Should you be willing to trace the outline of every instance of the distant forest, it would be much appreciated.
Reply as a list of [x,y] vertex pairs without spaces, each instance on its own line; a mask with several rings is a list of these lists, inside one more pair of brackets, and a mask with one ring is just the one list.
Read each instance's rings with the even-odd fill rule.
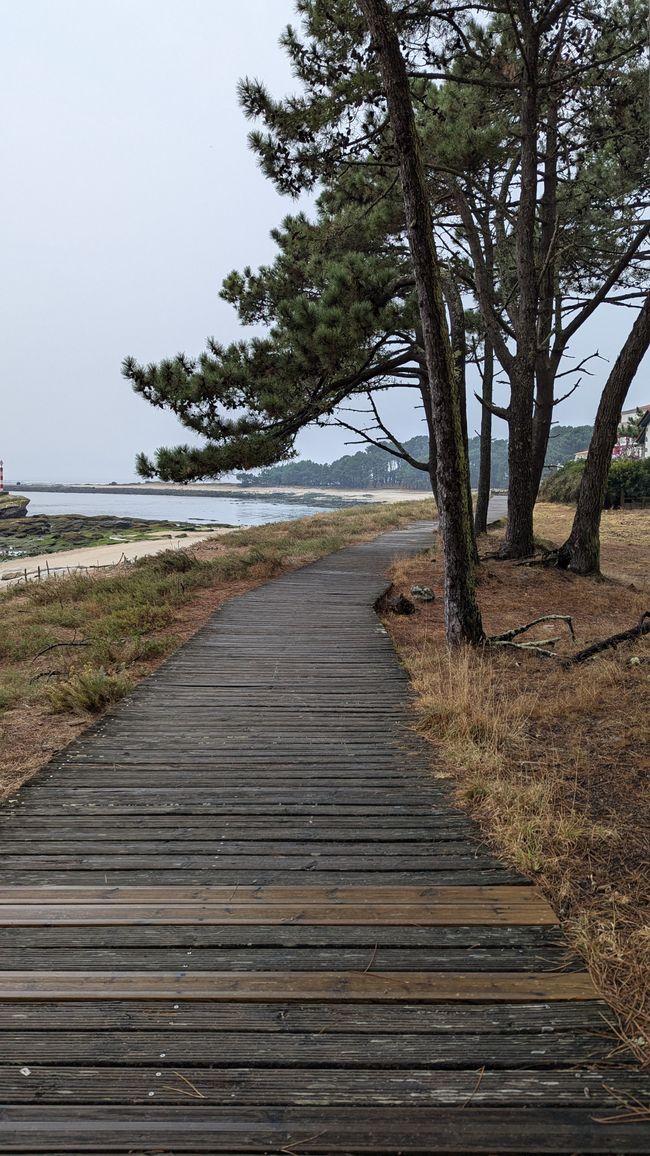
[[[343,456],[331,463],[320,464],[309,460],[288,462],[254,472],[238,473],[237,478],[243,486],[259,485],[271,487],[288,485],[361,489],[396,488],[429,490],[430,486],[428,473],[416,469],[379,448],[370,445],[358,452]],[[573,459],[575,453],[588,447],[592,432],[592,426],[584,425],[579,427],[559,426],[552,428],[546,456],[546,465],[549,469]],[[492,488],[508,488],[507,439],[492,442]],[[424,436],[417,436],[403,443],[411,456],[420,461],[426,461],[428,456],[428,439]],[[478,484],[480,438],[475,436],[469,442],[471,481],[473,488]]]

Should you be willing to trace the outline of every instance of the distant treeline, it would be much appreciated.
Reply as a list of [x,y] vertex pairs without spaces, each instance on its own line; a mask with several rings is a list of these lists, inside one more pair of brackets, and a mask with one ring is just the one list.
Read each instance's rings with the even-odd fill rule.
[[[288,462],[254,472],[238,473],[237,477],[242,485],[329,487],[360,489],[396,488],[429,490],[430,486],[429,475],[392,456],[382,449],[370,445],[358,452],[343,456],[331,463],[317,463],[309,460]],[[546,457],[546,466],[552,468],[573,459],[575,453],[588,447],[593,427],[585,425],[576,427],[559,425],[552,430]],[[507,440],[495,440],[492,444],[492,488],[508,488]],[[428,439],[424,436],[417,436],[405,442],[404,446],[414,459],[425,462],[428,457]],[[480,439],[474,436],[469,443],[471,482],[474,488],[478,483]]]

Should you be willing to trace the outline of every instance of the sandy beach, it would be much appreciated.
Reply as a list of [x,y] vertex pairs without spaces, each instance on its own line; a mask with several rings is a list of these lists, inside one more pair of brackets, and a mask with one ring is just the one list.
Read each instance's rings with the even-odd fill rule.
[[[362,502],[394,503],[417,500],[427,500],[431,498],[431,491],[398,489],[380,489],[363,491],[356,489],[345,489],[330,487],[290,486],[235,486],[225,483],[194,483],[189,487],[180,487],[170,483],[143,483],[141,488],[143,492],[191,492],[240,497],[253,494],[262,497],[271,494],[284,494],[304,499],[312,495]],[[105,487],[112,490],[116,487]]]
[[303,500],[308,504],[309,497],[365,503],[391,503],[431,499],[431,492],[427,490],[385,489],[365,490],[327,487],[293,486],[242,486],[231,483],[193,483],[186,485],[156,481],[139,483],[107,484],[90,483],[84,484],[68,484],[50,483],[18,484],[10,488],[17,493],[29,493],[34,490],[56,493],[94,493],[142,495],[214,496],[243,499],[252,497],[272,500],[283,496],[292,500]]
[[58,573],[83,567],[103,567],[117,564],[124,558],[129,561],[145,556],[159,553],[171,549],[185,548],[211,537],[218,536],[231,532],[237,527],[208,531],[170,533],[158,539],[149,539],[86,547],[40,555],[31,556],[0,562],[0,590],[25,580],[24,573],[27,568],[28,578],[38,579],[39,567],[43,577],[48,577],[48,571]]

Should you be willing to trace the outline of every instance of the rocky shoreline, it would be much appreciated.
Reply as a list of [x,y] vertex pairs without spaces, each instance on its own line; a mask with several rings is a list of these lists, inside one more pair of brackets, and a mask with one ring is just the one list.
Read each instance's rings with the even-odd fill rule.
[[[64,550],[134,541],[177,538],[197,531],[196,524],[189,522],[152,521],[140,518],[103,516],[71,515],[38,515],[3,519],[0,525],[0,559],[10,559],[55,553]],[[204,527],[206,531],[225,528],[222,523]]]
[[9,520],[16,520],[24,518],[27,514],[27,510],[30,499],[8,492],[2,492],[0,495],[0,518],[2,521]]

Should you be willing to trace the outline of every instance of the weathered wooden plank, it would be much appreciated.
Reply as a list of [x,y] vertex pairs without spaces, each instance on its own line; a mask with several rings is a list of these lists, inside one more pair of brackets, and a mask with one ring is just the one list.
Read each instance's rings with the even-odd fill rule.
[[[340,856],[407,856],[411,859],[420,856],[428,860],[441,856],[467,857],[467,839],[450,839],[426,843],[388,842],[379,839],[344,843],[334,841],[229,839],[222,836],[210,839],[185,840],[182,834],[172,840],[169,835],[159,840],[128,838],[126,833],[122,839],[104,840],[100,843],[101,854],[142,857],[164,855],[171,859],[183,855],[273,856],[277,855]],[[3,858],[44,856],[89,857],[96,855],[98,848],[96,840],[53,839],[31,839],[28,847],[22,840],[2,839]]]
[[551,913],[550,907],[533,885],[511,886],[480,886],[452,887],[430,885],[425,887],[368,887],[342,886],[322,887],[297,884],[291,887],[273,886],[240,886],[234,891],[232,887],[216,886],[123,887],[119,886],[82,887],[50,885],[39,888],[29,887],[0,887],[0,905],[34,903],[99,904],[202,903],[222,903],[232,901],[261,904],[295,903],[313,905],[326,903],[388,905],[414,906],[431,905],[476,905],[483,902],[531,906]]
[[161,945],[127,947],[124,943],[93,947],[79,946],[73,933],[74,946],[0,947],[0,970],[33,970],[57,972],[61,970],[134,971],[280,971],[345,970],[378,972],[387,971],[450,971],[489,972],[583,970],[576,960],[566,961],[566,949],[562,946],[438,948],[320,946],[253,947],[246,945],[223,947],[190,947],[185,943],[176,947]]
[[338,846],[344,847],[359,840],[370,842],[375,840],[400,846],[404,843],[423,843],[456,841],[462,836],[473,837],[474,831],[468,823],[442,826],[390,828],[367,824],[363,827],[352,822],[338,827],[327,826],[319,822],[308,826],[296,826],[288,822],[271,831],[267,827],[226,823],[194,825],[191,821],[181,825],[170,817],[162,816],[169,819],[167,826],[161,826],[158,821],[143,826],[141,821],[135,822],[127,817],[119,824],[112,825],[96,818],[80,819],[78,827],[53,822],[49,824],[13,823],[0,825],[0,837],[4,846],[50,841],[83,840],[103,844],[107,842],[142,838],[153,841],[234,840],[281,842],[284,838],[308,843],[336,842]]
[[405,1000],[438,1001],[458,1000],[483,1002],[488,1001],[594,999],[599,995],[587,973],[551,973],[517,972],[495,973],[308,972],[193,972],[189,974],[129,972],[80,972],[5,971],[0,973],[0,999],[170,999],[174,998],[259,1000],[274,999],[345,1001],[363,999],[394,1002]]
[[464,1106],[470,1097],[474,1106],[568,1105],[606,1109],[617,1115],[623,1104],[645,1094],[647,1079],[639,1073],[566,1070],[489,1070],[478,1074],[476,1070],[370,1069],[316,1069],[307,1067],[270,1069],[193,1067],[172,1071],[167,1067],[57,1067],[41,1065],[32,1068],[28,1079],[15,1067],[0,1067],[0,1098],[13,1103],[61,1104],[63,1097],[69,1102],[102,1104],[111,1103],[179,1104],[192,1097],[207,1104],[312,1106],[357,1105]]
[[[0,1030],[5,1031],[61,1030],[66,1031],[196,1031],[209,1034],[227,1031],[274,1033],[325,1033],[440,1036],[466,1034],[590,1035],[604,1055],[614,1051],[616,1064],[626,1060],[613,1029],[614,1018],[602,1001],[463,1003],[400,1003],[398,1014],[396,1006],[372,1002],[339,1004],[318,1002],[303,1004],[274,1000],[263,1003],[220,1002],[192,1000],[172,1001],[38,1001],[33,1003],[6,1000],[0,1003]],[[394,1053],[393,1064],[403,1063],[401,1056]],[[464,1060],[470,1065],[474,1057],[468,1054]]]
[[518,1109],[505,1114],[502,1107],[471,1107],[460,1113],[454,1108],[375,1107],[362,1113],[358,1107],[302,1108],[220,1108],[198,1104],[189,1106],[112,1107],[15,1106],[6,1108],[0,1123],[0,1141],[7,1150],[70,1151],[72,1146],[89,1152],[102,1147],[124,1152],[136,1145],[170,1148],[185,1153],[192,1151],[233,1152],[299,1151],[304,1153],[399,1152],[419,1153],[431,1151],[433,1143],[437,1152],[513,1153],[606,1152],[647,1154],[650,1144],[650,1125],[641,1123],[632,1128],[626,1122],[597,1123],[590,1107],[555,1107],[551,1126],[545,1106]]
[[131,924],[258,924],[262,918],[266,924],[283,923],[318,925],[359,925],[427,926],[460,924],[541,925],[554,925],[557,921],[553,912],[540,903],[502,903],[487,900],[474,904],[411,905],[407,907],[397,905],[311,904],[297,899],[292,903],[259,905],[233,902],[229,904],[208,903],[162,904],[113,903],[33,904],[9,904],[0,906],[0,927],[52,924],[74,926],[88,924],[108,926]]
[[112,856],[108,854],[74,855],[25,854],[3,856],[3,870],[59,870],[79,868],[109,870],[119,865],[120,869],[209,869],[218,865],[225,871],[242,869],[261,870],[265,868],[303,870],[310,870],[319,867],[323,870],[392,870],[449,870],[466,868],[472,865],[488,868],[494,864],[493,856],[474,853],[468,848],[464,854],[446,855],[441,851],[437,856],[387,855],[378,860],[375,855],[320,855],[312,849],[293,855],[269,853],[265,855],[245,854],[233,855],[218,853],[212,855],[192,854],[173,855],[168,852],[144,855],[129,854]]
[[[21,869],[3,870],[0,859],[0,880],[5,886],[16,883],[47,884],[52,882],[94,885],[111,880],[121,884],[158,883],[181,884],[189,882],[210,884],[216,882],[233,885],[238,884],[290,883],[301,868],[274,868],[258,863],[256,869],[226,868],[214,862],[209,870],[159,867],[155,869],[122,869],[117,857],[108,868],[80,869]],[[315,864],[308,869],[310,877],[324,885],[348,881],[358,885],[399,882],[410,885],[429,884],[432,879],[451,885],[475,884],[479,880],[487,884],[516,883],[522,879],[517,873],[500,867],[451,869],[410,871],[396,870],[324,870]]]
[[518,1068],[546,1070],[605,1061],[613,1045],[590,1033],[449,1033],[438,1036],[420,1032],[328,1033],[325,1020],[320,1031],[300,1032],[223,1031],[217,1034],[190,1030],[178,1032],[168,1030],[136,1031],[16,1031],[1,1034],[3,1063],[27,1064],[82,1064],[157,1065],[159,1071],[187,1064],[263,1067],[334,1066],[346,1071],[354,1068],[419,1067],[427,1071],[467,1068],[474,1073],[482,1065],[494,1070]]
[[278,924],[266,925],[262,922],[254,925],[185,924],[181,925],[142,924],[105,927],[90,925],[46,925],[0,928],[0,950],[36,947],[101,947],[106,945],[148,947],[183,946],[187,947],[272,946],[297,948],[306,947],[362,947],[369,953],[380,947],[420,948],[471,951],[475,949],[502,948],[522,948],[538,950],[546,957],[547,949],[566,951],[566,942],[557,927],[540,925],[469,925],[424,927],[373,925],[332,925]]

